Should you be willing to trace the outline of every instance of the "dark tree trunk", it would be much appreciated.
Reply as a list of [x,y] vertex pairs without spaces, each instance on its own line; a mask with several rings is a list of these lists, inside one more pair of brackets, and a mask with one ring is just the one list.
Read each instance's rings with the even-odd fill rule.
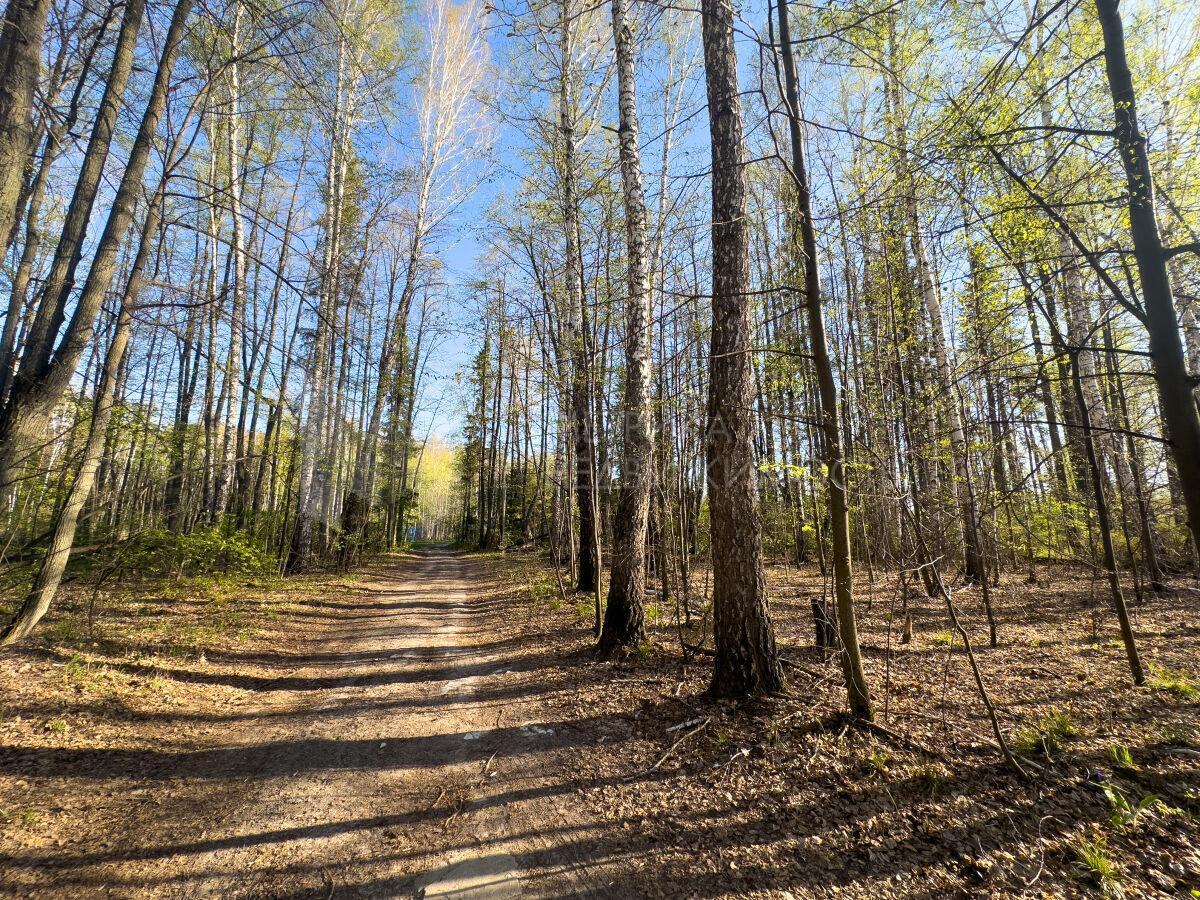
[[707,467],[712,543],[714,636],[717,654],[710,691],[716,696],[739,696],[780,690],[784,682],[768,606],[762,563],[762,536],[756,484],[751,361],[752,331],[749,280],[743,131],[739,98],[732,6],[725,0],[701,0],[702,33],[712,153],[712,315],[707,426]]
[[1200,413],[1195,402],[1156,213],[1154,184],[1145,139],[1139,128],[1136,96],[1127,59],[1119,0],[1094,0],[1103,35],[1107,77],[1114,105],[1115,134],[1127,181],[1130,227],[1163,421],[1176,466],[1193,540],[1200,544]]
[[[64,222],[63,229],[7,403],[0,413],[0,491],[11,490],[29,447],[34,444],[52,410],[65,391],[81,354],[91,337],[103,292],[89,291],[86,285],[67,329],[56,350],[55,341],[69,308],[77,267],[82,257],[86,232],[122,104],[122,96],[132,68],[137,37],[144,12],[144,0],[128,0],[114,56],[97,115]],[[142,125],[151,129],[146,139],[139,133],[116,199],[96,259],[111,253],[114,262],[118,242],[124,237],[135,196],[164,103],[166,84],[162,84],[162,96],[149,102]],[[106,274],[89,272],[88,282],[98,282]],[[114,240],[105,241],[115,227]]]
[[819,406],[826,467],[829,526],[832,547],[837,624],[842,647],[841,657],[850,710],[856,716],[869,720],[873,717],[870,693],[863,668],[855,615],[847,482],[848,472],[844,459],[837,385],[827,340],[822,305],[815,228],[812,217],[810,189],[803,144],[794,61],[791,46],[787,0],[777,0],[780,47],[783,59],[785,96],[791,146],[791,175],[797,192],[798,220],[804,266],[804,295],[808,318],[808,328],[820,402]]
[[32,113],[41,62],[41,53],[50,0],[9,0],[0,31],[0,249],[7,248],[8,240],[17,220],[26,173],[34,147],[34,131]]

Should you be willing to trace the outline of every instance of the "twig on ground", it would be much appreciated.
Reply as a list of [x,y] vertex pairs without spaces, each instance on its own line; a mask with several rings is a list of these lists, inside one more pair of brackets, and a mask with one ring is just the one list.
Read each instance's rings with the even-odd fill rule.
[[674,753],[679,746],[690,737],[702,730],[711,722],[711,716],[704,719],[701,723],[681,736],[654,764],[645,770],[634,775],[628,776],[623,780],[629,781],[653,772]]
[[912,751],[917,752],[934,759],[945,760],[945,754],[927,747],[909,736],[877,723],[863,720],[856,720],[856,724],[865,729]]

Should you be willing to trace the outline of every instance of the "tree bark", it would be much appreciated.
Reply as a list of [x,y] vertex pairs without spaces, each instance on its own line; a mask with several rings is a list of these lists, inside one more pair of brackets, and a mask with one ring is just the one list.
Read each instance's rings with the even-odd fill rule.
[[[133,316],[143,284],[142,275],[145,269],[151,243],[161,225],[165,180],[155,193],[149,208],[118,316],[116,330],[107,351],[93,405],[93,410],[80,468],[55,521],[48,548],[24,602],[12,621],[0,635],[0,648],[20,640],[31,632],[48,610],[60,585],[74,542],[80,513],[93,489],[106,440],[111,412],[116,398],[122,365],[133,324]],[[193,0],[180,0],[169,30],[160,69],[169,73],[183,33],[183,26]],[[105,291],[110,286],[113,273],[109,268]]]
[[9,0],[0,29],[0,235],[1,247],[8,247],[8,238],[17,220],[25,177],[34,148],[34,130],[32,113],[41,62],[41,53],[48,14],[51,4],[50,0]]
[[[103,291],[88,291],[86,284],[67,330],[55,351],[55,339],[66,315],[74,283],[75,272],[83,253],[85,235],[122,103],[122,97],[132,68],[137,37],[146,0],[129,0],[126,6],[114,58],[53,261],[41,294],[41,299],[7,403],[0,413],[0,491],[12,491],[23,459],[44,429],[45,421],[67,387],[78,360],[90,339]],[[166,98],[166,74],[161,68],[111,214],[96,259],[112,265],[132,211],[135,190],[141,190],[141,176]],[[88,274],[89,282],[111,281],[111,273]]]
[[566,247],[565,287],[566,299],[566,341],[571,358],[570,397],[575,456],[574,478],[579,514],[579,548],[576,590],[589,594],[598,590],[599,550],[596,539],[595,490],[592,474],[594,428],[590,402],[587,344],[587,320],[584,309],[582,253],[580,243],[579,209],[574,121],[576,106],[574,82],[574,54],[570,0],[563,0],[560,28],[560,54],[559,125],[562,146],[561,171],[563,213]]
[[843,454],[838,390],[827,340],[823,314],[815,229],[812,216],[811,195],[805,157],[787,0],[777,0],[780,50],[783,58],[785,106],[787,113],[791,146],[791,174],[797,194],[798,220],[804,267],[804,293],[810,344],[817,380],[827,479],[826,484],[834,572],[833,576],[843,672],[851,714],[870,721],[873,715],[870,693],[863,667],[854,606],[850,527],[847,490],[847,471]]
[[1200,544],[1200,413],[1195,402],[1156,213],[1154,183],[1144,135],[1139,130],[1136,96],[1127,59],[1119,0],[1094,0],[1103,35],[1106,71],[1114,107],[1116,141],[1126,176],[1131,233],[1156,380],[1164,429],[1175,461],[1193,540]]
[[710,691],[717,696],[741,696],[777,691],[784,685],[767,598],[762,561],[762,526],[758,503],[753,443],[751,349],[752,331],[749,283],[744,147],[733,28],[733,11],[730,0],[701,0],[702,34],[712,157],[712,311],[707,422],[707,468],[712,544],[714,633],[716,657]]
[[617,67],[619,114],[618,139],[625,213],[627,269],[626,330],[626,364],[623,411],[620,488],[613,528],[611,576],[599,649],[604,656],[643,642],[647,526],[653,480],[654,432],[650,400],[651,370],[650,352],[651,302],[647,264],[647,219],[638,140],[639,129],[632,30],[626,19],[626,0],[612,0],[612,19]]

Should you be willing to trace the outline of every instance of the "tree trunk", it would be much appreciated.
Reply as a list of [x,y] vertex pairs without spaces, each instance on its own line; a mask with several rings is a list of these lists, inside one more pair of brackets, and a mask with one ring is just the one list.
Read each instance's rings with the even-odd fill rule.
[[[0,413],[0,491],[10,491],[30,446],[34,444],[52,410],[70,382],[80,355],[91,337],[103,292],[84,289],[67,330],[55,352],[55,339],[66,316],[74,284],[75,272],[83,253],[85,235],[122,103],[122,96],[132,68],[137,38],[146,0],[128,0],[113,61],[52,265],[41,293],[41,299],[6,405]],[[105,259],[112,266],[131,213],[135,192],[141,189],[141,177],[166,96],[166,73],[160,69],[109,220],[95,260]],[[97,273],[95,280],[89,271],[88,282],[111,281],[111,273]]]
[[762,538],[753,447],[751,352],[752,336],[743,133],[739,96],[732,7],[727,0],[701,0],[702,34],[712,154],[712,315],[707,422],[707,466],[712,544],[714,633],[716,657],[710,691],[716,696],[739,696],[777,691],[785,686],[767,601],[762,561]]
[[[165,180],[152,199],[120,309],[114,336],[108,348],[93,406],[93,410],[80,468],[55,521],[48,548],[24,602],[14,619],[0,635],[0,647],[14,643],[29,634],[48,610],[60,585],[74,543],[79,515],[92,491],[104,447],[126,350],[151,242],[160,228]],[[180,0],[169,30],[159,71],[169,73],[183,33],[183,26],[193,0]],[[109,279],[102,289],[111,286],[112,270],[108,270]]]
[[570,391],[575,457],[574,481],[579,513],[579,550],[576,589],[588,593],[597,591],[599,551],[595,538],[595,485],[592,478],[593,441],[593,421],[589,400],[589,382],[587,344],[587,322],[584,314],[583,267],[580,243],[579,207],[577,180],[576,141],[574,126],[576,107],[574,76],[573,20],[569,0],[563,0],[560,28],[560,53],[559,126],[562,144],[561,172],[563,213],[566,248],[565,284],[566,294],[566,341],[571,360]]
[[217,465],[212,514],[214,522],[219,523],[229,505],[230,489],[234,479],[235,456],[233,439],[235,428],[234,400],[242,380],[243,336],[243,321],[245,314],[247,256],[242,207],[242,181],[240,161],[241,130],[240,27],[244,6],[239,2],[235,9],[230,34],[230,63],[227,76],[229,96],[226,149],[233,237],[232,296],[233,302],[230,311],[229,343],[224,368],[222,445]]
[[1094,0],[1103,35],[1107,77],[1114,105],[1116,140],[1126,176],[1131,233],[1159,397],[1164,427],[1175,461],[1193,540],[1200,544],[1200,413],[1195,402],[1156,213],[1154,184],[1145,141],[1138,125],[1136,96],[1126,55],[1124,35],[1118,0]]
[[644,607],[647,525],[653,479],[654,436],[650,395],[651,367],[650,354],[651,300],[647,267],[646,211],[638,141],[639,123],[637,114],[633,38],[626,16],[626,0],[612,0],[612,23],[617,64],[619,111],[619,151],[624,199],[627,251],[626,356],[619,497],[613,527],[611,574],[600,647],[603,654],[638,645],[644,638]]
[[0,31],[0,243],[4,249],[17,220],[26,173],[34,148],[34,133],[32,112],[41,64],[41,52],[48,14],[51,4],[50,0],[9,0]]
[[871,698],[862,663],[854,603],[847,487],[848,472],[843,458],[838,390],[827,340],[823,314],[815,229],[812,216],[811,197],[804,150],[787,0],[777,0],[780,51],[783,58],[785,100],[791,146],[791,174],[797,194],[799,228],[804,267],[804,293],[811,350],[816,371],[827,478],[826,485],[834,572],[833,578],[843,673],[852,715],[868,720],[873,718]]

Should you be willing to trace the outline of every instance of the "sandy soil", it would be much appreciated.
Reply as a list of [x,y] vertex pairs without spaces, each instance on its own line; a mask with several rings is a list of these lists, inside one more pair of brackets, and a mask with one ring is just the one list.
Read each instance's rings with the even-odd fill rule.
[[169,712],[134,710],[121,747],[85,723],[75,728],[78,740],[57,741],[33,728],[9,727],[0,757],[0,791],[11,801],[50,794],[58,799],[24,841],[8,837],[0,861],[0,892],[13,896],[277,897],[552,896],[587,893],[599,887],[555,836],[571,833],[570,804],[557,802],[575,786],[561,779],[555,755],[585,737],[570,726],[541,720],[536,658],[520,640],[506,640],[500,607],[507,601],[485,578],[487,562],[437,551],[385,565],[288,613],[276,638],[286,649],[207,655],[173,666],[142,666],[148,676],[195,685],[203,691]]
[[[159,586],[97,610],[95,631],[87,631],[88,590],[60,604],[34,643],[0,659],[0,895],[44,897],[640,897],[691,898],[1193,897],[1200,886],[1200,648],[1195,585],[1186,580],[1131,610],[1151,680],[1133,687],[1102,586],[1094,574],[1059,569],[1006,577],[994,593],[1001,643],[990,649],[977,588],[954,592],[1006,736],[1020,747],[1027,777],[1019,778],[1001,762],[962,650],[937,602],[910,596],[914,639],[902,644],[896,578],[867,572],[857,586],[866,665],[887,734],[849,723],[837,659],[812,647],[811,597],[825,588],[817,571],[771,567],[772,610],[791,682],[788,695],[735,704],[706,698],[711,658],[680,655],[675,603],[650,604],[651,644],[624,660],[599,664],[591,655],[591,599],[560,596],[557,580],[536,552],[469,556],[432,552],[382,560],[361,574],[228,586],[219,597],[197,585]],[[709,632],[698,596],[691,644]]]

